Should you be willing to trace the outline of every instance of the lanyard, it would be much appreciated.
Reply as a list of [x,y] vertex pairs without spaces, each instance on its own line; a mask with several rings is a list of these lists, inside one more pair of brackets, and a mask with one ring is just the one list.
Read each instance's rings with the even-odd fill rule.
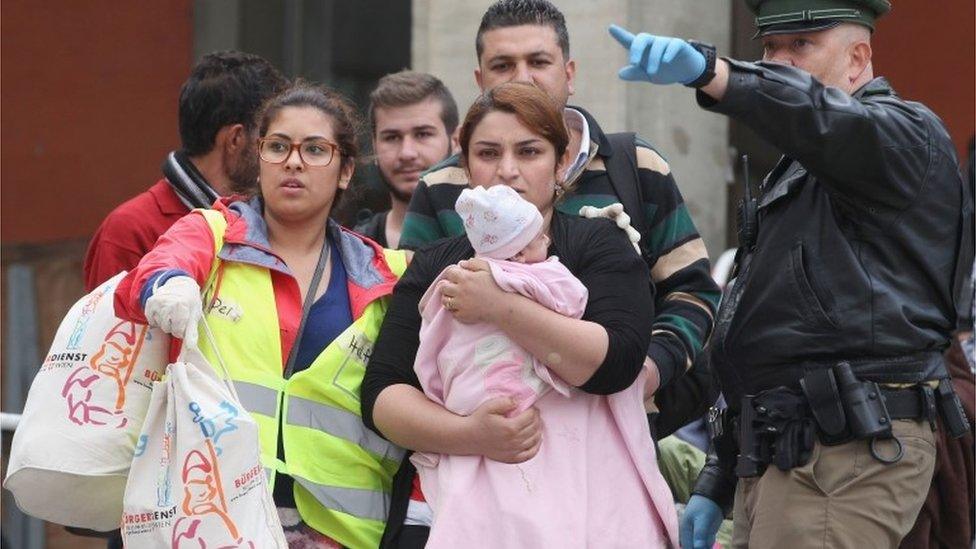
[[290,351],[284,374],[285,379],[289,378],[293,372],[295,363],[297,359],[298,350],[305,328],[310,309],[315,299],[315,295],[323,274],[325,266],[331,253],[331,247],[328,236],[328,230],[327,228],[326,235],[316,268],[303,304],[301,320],[299,326],[295,339]]

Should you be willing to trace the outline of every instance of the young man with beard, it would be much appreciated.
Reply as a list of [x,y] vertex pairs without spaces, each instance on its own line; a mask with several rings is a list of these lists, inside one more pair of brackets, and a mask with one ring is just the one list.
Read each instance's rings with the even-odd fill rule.
[[120,205],[108,215],[94,235],[88,249],[84,269],[86,291],[90,291],[122,270],[130,270],[172,224],[195,207],[209,207],[219,196],[250,192],[256,182],[258,166],[254,115],[263,102],[283,87],[287,80],[268,62],[259,56],[235,51],[209,53],[196,65],[181,90],[179,101],[179,129],[182,145],[180,150],[169,153],[162,166],[164,177],[146,191]]
[[438,78],[428,74],[410,71],[402,71],[384,76],[370,95],[369,111],[373,148],[381,177],[389,192],[392,209],[370,215],[356,224],[355,230],[371,238],[384,247],[395,248],[399,246],[401,232],[408,205],[422,173],[452,154],[452,136],[458,124],[458,110],[454,99],[450,92]]

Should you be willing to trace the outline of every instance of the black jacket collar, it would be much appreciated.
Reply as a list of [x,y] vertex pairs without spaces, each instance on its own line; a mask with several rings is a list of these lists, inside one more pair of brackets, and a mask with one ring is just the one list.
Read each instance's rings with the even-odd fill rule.
[[894,95],[895,92],[889,82],[883,77],[876,77],[865,84],[860,88],[854,92],[853,97],[856,99],[860,99],[864,96],[875,95]]

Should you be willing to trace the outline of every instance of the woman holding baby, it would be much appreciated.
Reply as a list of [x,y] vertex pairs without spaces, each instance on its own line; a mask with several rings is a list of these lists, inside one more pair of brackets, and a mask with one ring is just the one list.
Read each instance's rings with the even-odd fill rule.
[[[413,450],[421,475],[407,513],[408,523],[423,524],[421,491],[434,515],[428,547],[620,547],[677,545],[676,520],[668,488],[658,472],[643,407],[647,373],[642,366],[651,333],[653,298],[646,267],[623,232],[608,220],[591,220],[563,215],[553,208],[567,184],[561,181],[569,138],[558,107],[541,91],[531,85],[514,83],[499,85],[474,101],[460,132],[461,153],[472,191],[463,193],[458,206],[469,235],[441,241],[417,253],[394,294],[362,385],[363,418],[367,425],[395,443]],[[501,185],[516,192],[491,190]]]

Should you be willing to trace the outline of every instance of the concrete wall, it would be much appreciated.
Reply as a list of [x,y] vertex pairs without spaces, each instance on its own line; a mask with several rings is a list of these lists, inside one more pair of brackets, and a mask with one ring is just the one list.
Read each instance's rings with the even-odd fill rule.
[[[706,17],[689,9],[683,0],[612,0],[601,2],[565,0],[556,2],[566,17],[570,36],[571,54],[577,61],[576,95],[569,100],[586,108],[596,117],[605,131],[636,131],[651,142],[669,162],[695,222],[703,236],[714,259],[725,244],[726,208],[726,185],[730,176],[726,119],[700,110],[691,91],[681,86],[664,87],[621,82],[615,75],[625,59],[625,52],[607,33],[608,24],[616,23],[630,29],[695,38],[713,43],[722,51],[729,48],[731,6],[716,2],[724,10]],[[451,88],[463,112],[478,93],[473,74],[477,63],[474,42],[480,19],[491,1],[415,0],[413,6],[412,68],[436,74]]]

